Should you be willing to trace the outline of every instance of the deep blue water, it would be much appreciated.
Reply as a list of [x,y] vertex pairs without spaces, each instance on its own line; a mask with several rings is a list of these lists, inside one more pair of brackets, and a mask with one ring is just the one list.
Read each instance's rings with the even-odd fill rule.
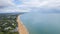
[[56,13],[43,13],[35,12],[32,12],[24,14],[21,16],[21,20],[22,20],[24,24],[27,28],[30,33],[31,34],[60,34],[60,14]]

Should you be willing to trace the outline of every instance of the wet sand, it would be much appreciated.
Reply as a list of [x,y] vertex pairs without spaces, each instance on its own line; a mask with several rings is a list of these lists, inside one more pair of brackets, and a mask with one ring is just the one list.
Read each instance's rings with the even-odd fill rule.
[[18,29],[19,34],[29,34],[29,31],[28,33],[27,29],[23,24],[20,19],[20,15],[17,17]]

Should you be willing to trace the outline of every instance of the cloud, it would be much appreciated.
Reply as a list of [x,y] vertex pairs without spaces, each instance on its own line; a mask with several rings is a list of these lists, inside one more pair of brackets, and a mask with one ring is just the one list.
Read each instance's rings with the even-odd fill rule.
[[[29,9],[22,9],[17,6],[18,5],[14,3],[14,0],[0,0],[0,13],[3,12],[27,12],[31,10]],[[22,8],[23,8],[23,7],[22,6]]]
[[42,0],[44,1],[38,0],[33,0],[27,1],[28,0],[24,1],[23,0],[23,4],[28,6],[29,7],[44,7],[42,6],[47,7],[59,7],[60,5],[60,0]]
[[23,2],[22,3],[21,5],[18,5],[18,7],[22,7],[21,6],[25,8],[27,7],[30,8],[57,8],[57,10],[60,6],[60,0],[19,0]]
[[0,0],[0,7],[9,6],[13,6],[15,4],[11,1],[13,0]]
[[[60,0],[33,0],[27,1],[28,0],[24,1],[23,2],[23,6],[24,4],[26,8],[27,7],[33,10],[32,11],[34,10],[39,11],[42,11],[40,10],[36,10],[38,9],[40,9],[43,8],[41,9],[46,11],[49,12],[51,11],[51,13],[54,12],[52,13],[59,12],[60,10],[59,11],[60,8]],[[46,9],[47,10],[45,10],[45,9]],[[55,12],[55,10],[56,10],[56,11]],[[43,11],[43,12],[44,12],[45,11]],[[36,9],[35,9],[35,8],[36,8]]]
[[57,7],[55,8],[60,7],[60,0],[51,0],[47,1],[48,2],[44,5],[42,5],[50,8],[50,7],[53,8]]
[[[33,10],[35,9],[33,8],[37,8],[37,9],[41,8],[45,9],[46,7],[46,9],[51,8],[56,9],[60,9],[60,0],[6,0],[0,0],[0,12],[3,12],[1,11],[6,12],[11,12],[9,11],[13,12],[17,11],[18,12],[24,12],[28,11],[26,12]],[[17,5],[16,2],[16,1],[17,1]]]
[[24,5],[26,5],[30,7],[40,7],[48,3],[47,2],[47,1],[40,2],[39,0],[30,0],[32,1],[24,2],[23,1]]

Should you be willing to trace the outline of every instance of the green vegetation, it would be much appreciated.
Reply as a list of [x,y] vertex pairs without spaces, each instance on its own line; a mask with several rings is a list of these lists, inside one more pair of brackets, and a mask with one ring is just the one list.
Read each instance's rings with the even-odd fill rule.
[[10,31],[14,30],[17,26],[18,28],[16,20],[17,15],[0,15],[0,34],[17,34],[19,32],[12,32]]

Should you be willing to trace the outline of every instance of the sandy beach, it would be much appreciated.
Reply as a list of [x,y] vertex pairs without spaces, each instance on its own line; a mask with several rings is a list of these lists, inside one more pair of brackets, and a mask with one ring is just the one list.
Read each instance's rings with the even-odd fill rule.
[[26,27],[25,27],[20,19],[20,15],[17,17],[18,29],[19,34],[29,34],[29,32],[28,32]]

